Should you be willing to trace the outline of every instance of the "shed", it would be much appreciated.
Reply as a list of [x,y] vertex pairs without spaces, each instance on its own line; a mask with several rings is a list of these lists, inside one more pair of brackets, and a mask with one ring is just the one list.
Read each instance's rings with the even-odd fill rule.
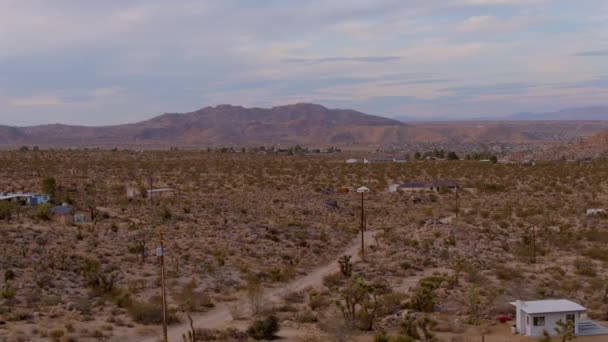
[[141,195],[141,193],[139,189],[133,186],[127,186],[126,188],[126,192],[127,198],[133,198],[137,197]]
[[564,299],[552,299],[548,300],[524,301],[519,300],[511,303],[516,309],[516,323],[515,325],[517,334],[525,335],[529,337],[541,337],[545,331],[551,335],[556,336],[556,332],[557,322],[561,320],[563,322],[572,321],[575,329],[575,334],[579,335],[579,324],[581,321],[581,314],[585,312],[586,308],[574,302]]
[[432,191],[433,187],[431,183],[422,181],[414,181],[416,182],[411,182],[405,183],[399,186],[400,191],[411,192]]
[[81,223],[87,223],[92,221],[92,215],[91,211],[87,210],[76,210],[74,213],[73,218],[73,222],[78,224]]
[[399,190],[400,184],[392,184],[388,186],[388,192],[391,193],[395,193]]
[[173,197],[175,194],[175,190],[171,188],[157,188],[159,189],[155,189],[147,190],[148,197],[161,198]]
[[65,224],[73,223],[73,219],[72,210],[67,204],[64,204],[60,206],[54,206],[50,209],[50,213],[55,221]]
[[586,215],[588,216],[603,215],[608,214],[608,212],[606,209],[598,208],[596,209],[592,208],[586,210]]

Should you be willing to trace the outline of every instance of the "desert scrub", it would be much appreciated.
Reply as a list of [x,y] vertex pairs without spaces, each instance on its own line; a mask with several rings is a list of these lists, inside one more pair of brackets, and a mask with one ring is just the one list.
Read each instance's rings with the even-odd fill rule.
[[595,277],[597,275],[596,268],[594,264],[590,259],[584,258],[579,258],[574,261],[574,265],[576,273],[579,275],[591,277]]

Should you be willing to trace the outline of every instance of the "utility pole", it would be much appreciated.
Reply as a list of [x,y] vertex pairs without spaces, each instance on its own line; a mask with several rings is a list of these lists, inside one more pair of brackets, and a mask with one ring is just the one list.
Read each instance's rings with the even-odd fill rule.
[[365,222],[364,202],[364,192],[361,192],[361,239],[362,259],[364,262],[365,258],[365,247],[364,242]]
[[362,260],[365,261],[365,247],[364,236],[366,228],[365,216],[364,205],[364,196],[365,192],[369,192],[371,190],[370,189],[364,186],[363,186],[359,188],[358,187],[357,192],[361,194],[361,246]]
[[458,217],[460,209],[459,204],[460,206],[459,198],[459,194],[458,187],[456,187],[455,192],[455,216]]
[[159,259],[161,271],[161,291],[162,307],[163,329],[163,342],[168,342],[167,323],[167,312],[166,297],[165,282],[164,259],[164,244],[163,231],[162,226],[159,231],[159,237],[160,247],[157,248],[157,255]]
[[153,202],[153,179],[152,175],[150,175],[149,180],[149,190],[148,194],[150,198],[150,203],[152,206]]
[[536,240],[535,225],[532,225],[532,230],[533,248],[533,264],[536,264]]

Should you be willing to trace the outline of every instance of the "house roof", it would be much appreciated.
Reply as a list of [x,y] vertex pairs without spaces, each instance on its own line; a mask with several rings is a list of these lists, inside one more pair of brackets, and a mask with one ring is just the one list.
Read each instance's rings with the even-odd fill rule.
[[410,188],[425,188],[430,187],[433,185],[431,184],[432,183],[419,181],[420,182],[409,182],[401,185],[401,187]]
[[165,192],[170,192],[175,191],[174,189],[170,188],[159,188],[157,189],[147,190],[148,193]]
[[518,307],[523,311],[529,314],[554,313],[565,312],[575,312],[586,311],[586,308],[576,303],[569,300],[563,299],[552,299],[550,300],[524,301],[511,302],[511,305]]
[[50,211],[53,214],[68,214],[71,212],[71,208],[64,206],[55,206],[51,208]]
[[41,196],[46,196],[33,193],[0,193],[0,200],[3,200],[17,198],[27,198]]

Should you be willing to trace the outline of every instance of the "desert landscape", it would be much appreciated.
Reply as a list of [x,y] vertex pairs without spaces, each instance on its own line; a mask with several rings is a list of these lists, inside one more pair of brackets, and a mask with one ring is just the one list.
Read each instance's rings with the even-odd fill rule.
[[[521,341],[510,330],[511,323],[498,323],[499,317],[513,317],[512,301],[566,297],[586,306],[589,320],[607,320],[606,214],[587,215],[587,209],[606,207],[606,162],[551,162],[534,164],[494,164],[471,160],[413,160],[407,163],[344,164],[344,154],[287,156],[219,151],[7,151],[0,154],[3,192],[47,192],[54,204],[90,214],[83,222],[63,221],[45,205],[29,206],[0,200],[2,292],[0,339],[8,341],[52,340],[59,341],[158,341],[161,335],[160,267],[156,252],[161,228],[164,234],[164,255],[170,341],[177,341],[192,335],[195,341],[265,339],[254,332],[273,322],[281,329],[275,332],[281,339],[298,341],[403,340],[479,341]],[[390,184],[450,179],[458,188],[442,188],[437,191],[388,191]],[[360,230],[361,195],[355,190],[363,184],[372,191],[363,194],[366,226],[364,259],[361,253]],[[579,337],[580,341],[602,341],[601,337]],[[166,193],[147,192],[151,189],[172,189]]]
[[533,0],[204,0],[154,1],[0,0],[0,342],[562,342],[608,342],[608,0]]

